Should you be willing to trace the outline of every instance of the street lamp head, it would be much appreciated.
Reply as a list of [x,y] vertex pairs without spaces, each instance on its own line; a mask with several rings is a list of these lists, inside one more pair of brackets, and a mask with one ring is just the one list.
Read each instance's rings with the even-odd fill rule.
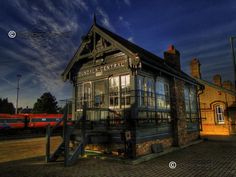
[[17,74],[18,79],[19,78],[23,76],[21,74]]

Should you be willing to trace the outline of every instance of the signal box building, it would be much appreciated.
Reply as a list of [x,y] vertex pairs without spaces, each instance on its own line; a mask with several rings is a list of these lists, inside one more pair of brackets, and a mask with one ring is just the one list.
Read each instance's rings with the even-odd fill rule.
[[204,85],[205,89],[200,95],[200,105],[202,121],[202,128],[201,135],[228,135],[236,133],[236,105],[235,101],[236,95],[235,89],[231,81],[226,81],[222,82],[221,76],[218,74],[213,77],[213,82],[206,81],[201,78],[201,72],[200,63],[198,59],[193,59],[190,64],[191,68],[191,75],[199,82]]
[[76,120],[81,116],[83,105],[86,104],[86,120],[89,121],[91,126],[86,130],[87,144],[86,148],[89,149],[102,151],[108,153],[114,152],[134,157],[160,151],[172,146],[181,146],[186,144],[199,138],[200,127],[198,105],[198,95],[203,86],[193,78],[184,73],[181,69],[180,62],[180,53],[174,46],[170,46],[164,54],[164,58],[159,57],[104,28],[94,22],[87,34],[83,39],[79,48],[67,66],[62,75],[64,81],[69,80],[73,85],[73,119]]

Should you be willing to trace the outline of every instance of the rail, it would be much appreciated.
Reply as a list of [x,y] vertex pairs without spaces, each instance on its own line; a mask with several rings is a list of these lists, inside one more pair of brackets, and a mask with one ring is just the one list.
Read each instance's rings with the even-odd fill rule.
[[64,129],[67,123],[67,109],[66,107],[64,114],[63,113],[63,118],[59,121],[57,122],[55,126],[51,127],[49,123],[46,129],[46,162],[48,162],[55,161],[59,156],[61,150],[64,144],[64,141],[61,142],[61,143],[53,154],[51,156],[51,149],[50,151],[51,143],[51,137],[55,129],[59,127],[59,126],[63,121],[63,140],[65,136],[65,132]]
[[[79,119],[72,125],[73,124],[68,124],[67,115],[68,110],[66,106],[65,111],[63,117],[54,127],[50,127],[50,125],[47,126],[46,137],[46,162],[54,162],[61,156],[65,157],[64,158],[64,164],[65,166],[69,166],[75,163],[75,162],[78,158],[79,154],[81,157],[84,153],[84,148],[86,144],[86,135],[85,137],[86,129],[86,125],[85,127],[86,119],[86,105],[85,103],[83,110],[83,114],[80,119]],[[51,154],[51,136],[53,132],[63,121],[63,139],[62,141],[55,151]],[[76,142],[73,147],[70,146],[75,139],[73,138],[73,134],[76,129],[78,129],[78,125],[82,122],[81,135],[81,140]]]

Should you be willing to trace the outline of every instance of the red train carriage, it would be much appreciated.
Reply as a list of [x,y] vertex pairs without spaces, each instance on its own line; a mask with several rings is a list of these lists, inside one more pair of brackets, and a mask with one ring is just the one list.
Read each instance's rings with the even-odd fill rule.
[[26,122],[27,122],[26,118],[27,119],[25,115],[16,115],[4,114],[0,114],[0,130],[17,129],[22,129],[26,127]]
[[58,121],[60,121],[63,116],[62,114],[29,114],[28,117],[28,122],[29,120],[28,127],[31,128],[41,128],[45,127],[49,124],[51,126],[55,126]]
[[[39,128],[45,128],[48,124],[51,126],[55,126],[57,122],[61,120],[63,116],[63,114],[19,114],[15,115],[5,114],[0,114],[0,130],[9,130],[24,128],[36,129]],[[71,120],[72,114],[68,115],[68,120]],[[61,126],[64,124],[62,123],[59,125]],[[68,124],[72,124],[70,121]]]

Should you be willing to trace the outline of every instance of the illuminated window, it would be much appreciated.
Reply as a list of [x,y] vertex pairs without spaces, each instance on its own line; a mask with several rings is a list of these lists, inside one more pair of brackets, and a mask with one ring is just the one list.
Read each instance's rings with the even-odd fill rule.
[[156,83],[155,91],[156,97],[156,101],[157,117],[159,122],[169,122],[171,120],[170,111],[170,94],[169,85],[168,81],[163,78],[157,78]]
[[137,86],[138,102],[138,106],[141,107],[154,108],[155,106],[155,101],[154,84],[154,80],[150,78],[141,76],[138,76],[137,82]]
[[83,97],[84,97],[83,101],[88,104],[86,105],[89,107],[91,107],[92,101],[92,92],[91,83],[85,83],[83,89]]
[[137,85],[138,100],[138,106],[140,107],[144,106],[144,77],[140,76],[138,76],[137,83],[138,87]]
[[216,105],[215,107],[215,111],[216,119],[217,123],[222,124],[224,124],[224,110],[222,105]]
[[92,101],[92,91],[91,84],[90,82],[86,82],[88,83],[80,84],[77,86],[77,102],[76,104],[77,108],[75,109],[82,109],[84,102],[86,102],[88,107],[91,107]]
[[156,97],[157,101],[156,99],[157,104],[156,106],[158,110],[170,110],[170,101],[169,86],[168,82],[161,78],[158,78],[156,82]]
[[145,84],[145,96],[146,100],[145,98],[146,102],[145,102],[146,104],[145,105],[149,108],[155,107],[155,101],[154,86],[154,81],[153,79],[147,78]]
[[120,89],[119,87],[120,83],[119,76],[115,76],[117,77],[111,77],[109,80],[109,107],[114,108],[119,108],[119,103],[120,93]]
[[123,75],[125,76],[121,76],[121,106],[122,108],[129,107],[130,105],[130,75]]
[[104,107],[108,104],[106,104],[107,94],[105,94],[106,90],[105,85],[105,81],[103,80],[101,81],[96,81],[94,84],[94,106],[97,107]]

